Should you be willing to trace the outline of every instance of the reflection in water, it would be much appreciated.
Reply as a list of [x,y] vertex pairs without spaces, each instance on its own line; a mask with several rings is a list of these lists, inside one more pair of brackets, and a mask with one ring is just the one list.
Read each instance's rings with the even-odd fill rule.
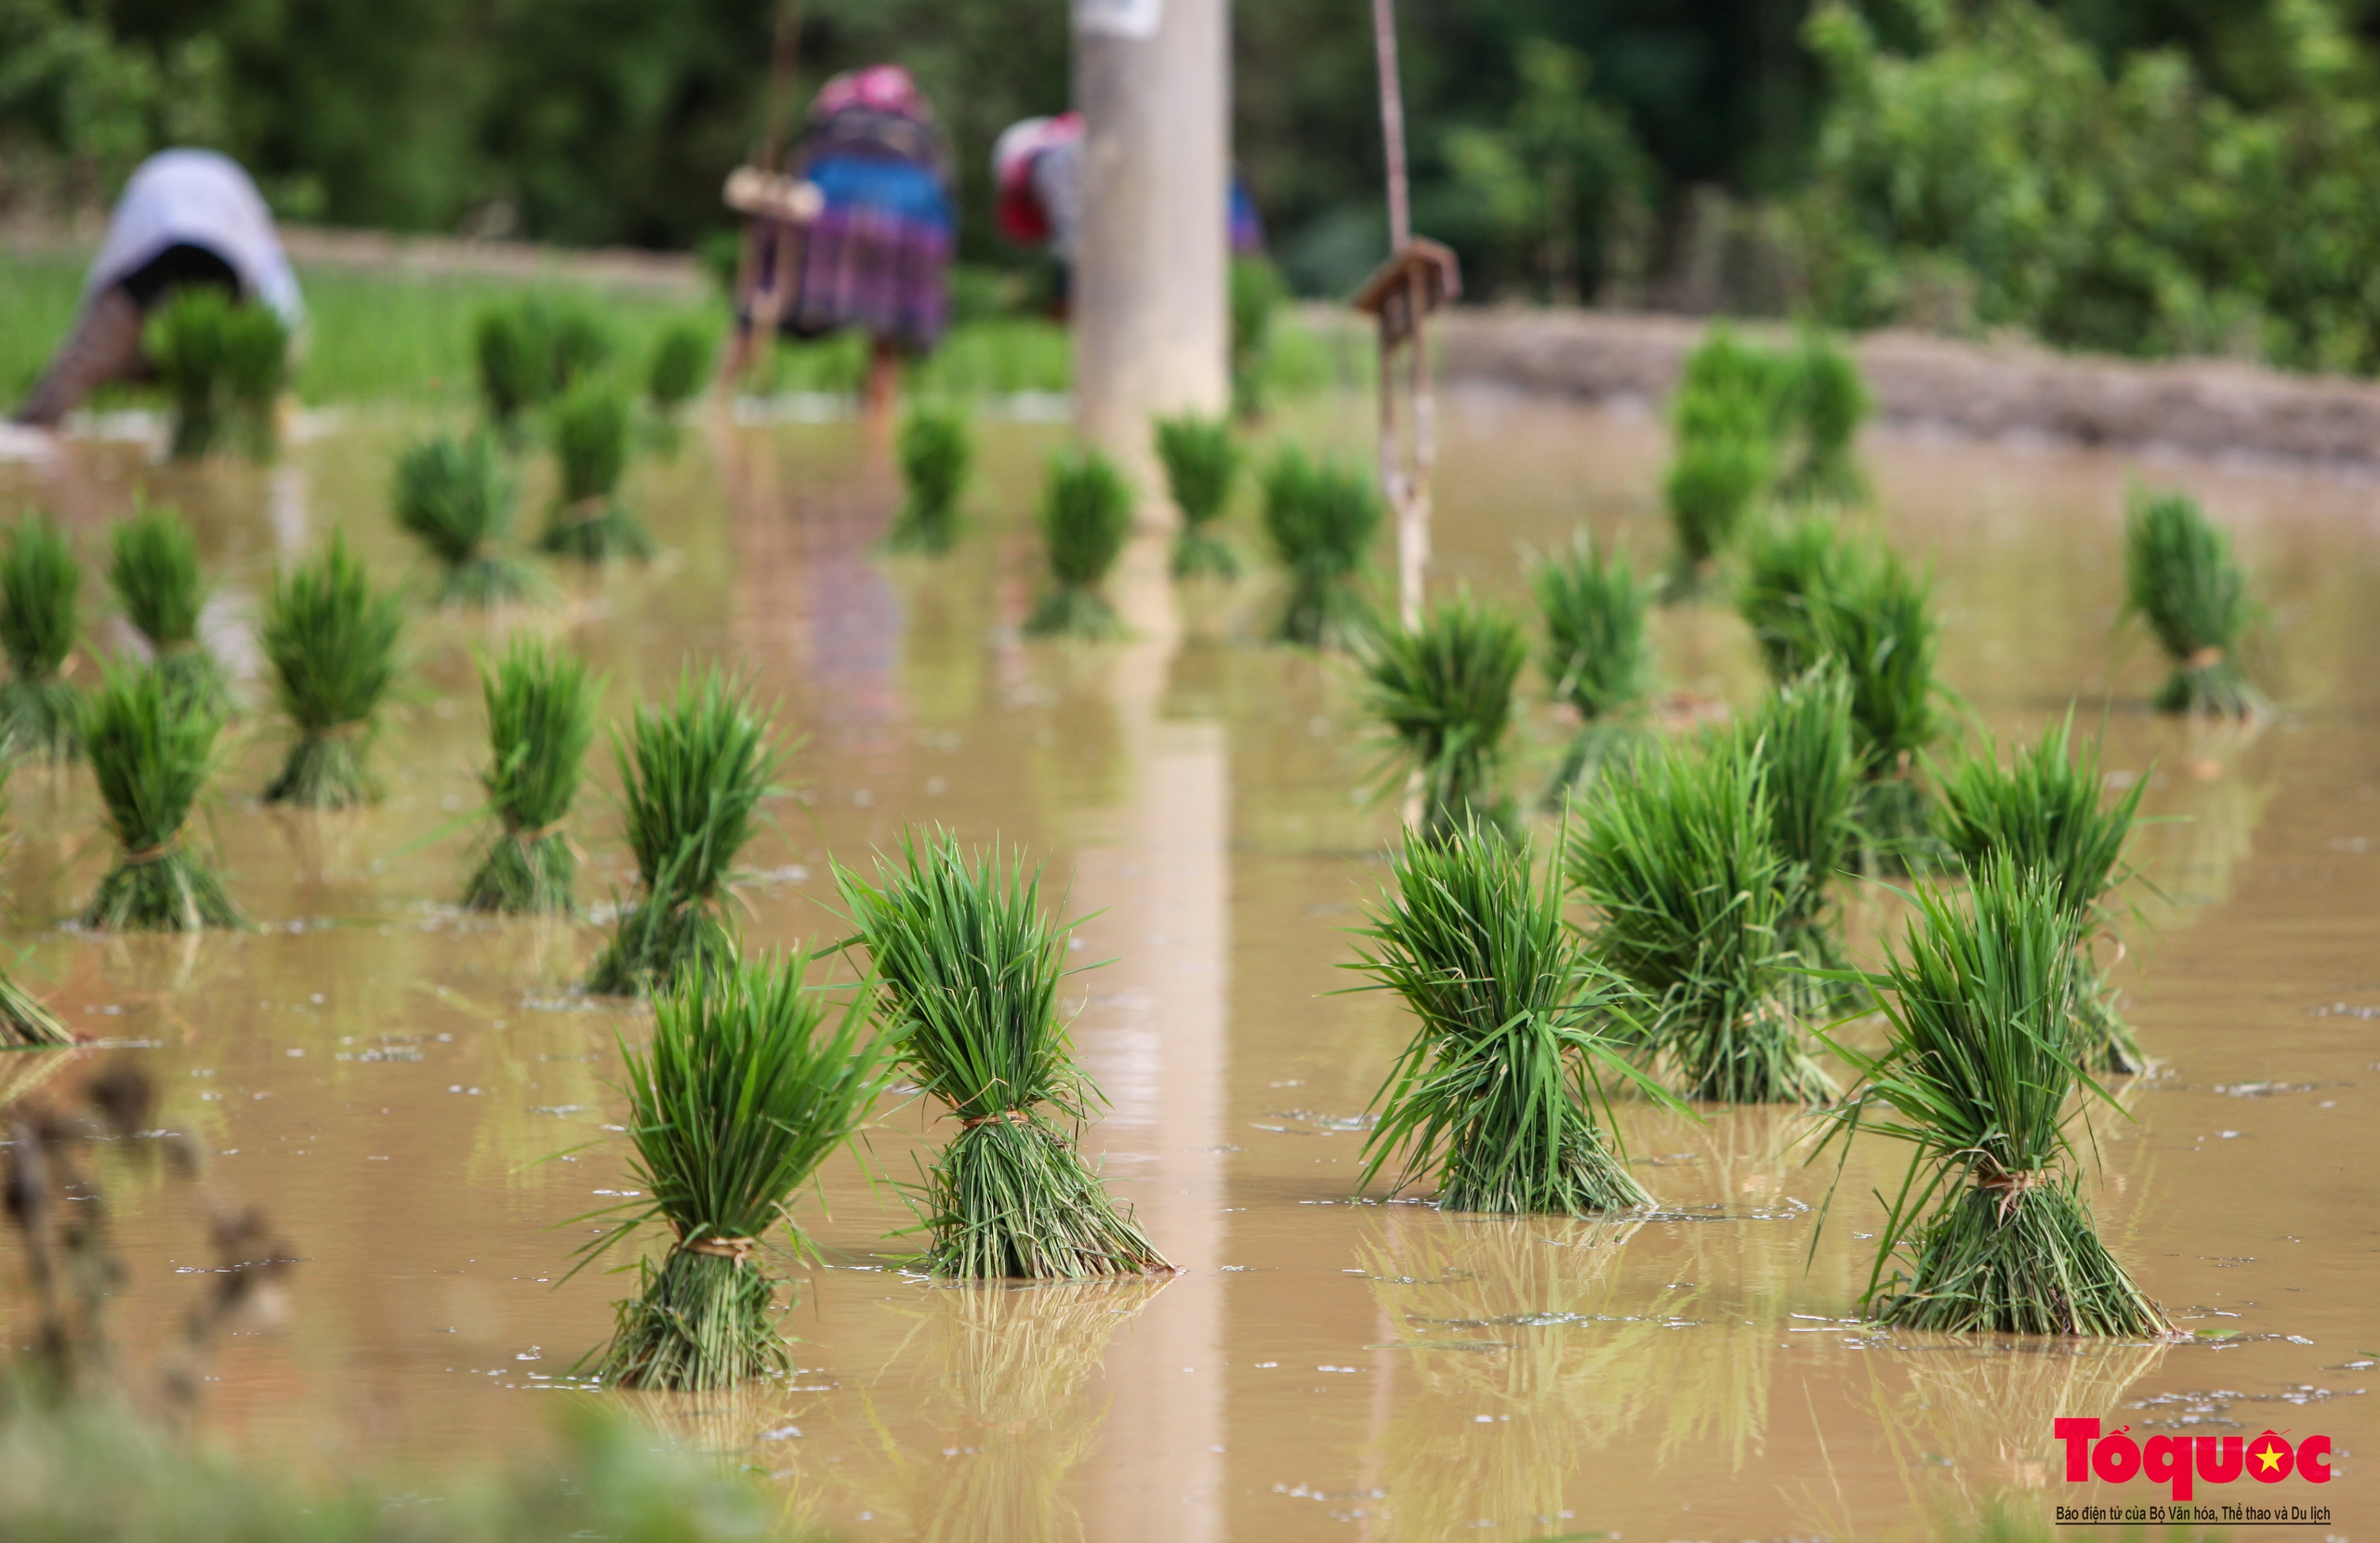
[[1143,1280],[950,1286],[929,1291],[919,1323],[888,1365],[919,1367],[930,1379],[921,1389],[935,1418],[936,1448],[900,1456],[914,1476],[916,1536],[940,1543],[1057,1543],[1084,1536],[1082,1522],[1064,1494],[1067,1477],[1090,1454],[1106,1419],[1106,1402],[1087,1396],[1086,1386],[1118,1330],[1137,1316],[1170,1281]]
[[1568,1533],[1565,1486],[1593,1448],[1610,1445],[1658,1399],[1674,1393],[1623,1369],[1667,1330],[1662,1315],[1628,1301],[1609,1277],[1626,1242],[1645,1226],[1639,1221],[1581,1222],[1557,1218],[1461,1218],[1454,1226],[1406,1225],[1395,1212],[1358,1251],[1397,1358],[1389,1374],[1400,1383],[1385,1431],[1375,1431],[1372,1471],[1381,1474],[1390,1537],[1441,1540],[1471,1528],[1496,1528],[1501,1537]]
[[2170,927],[2230,899],[2234,871],[2252,855],[2254,836],[2276,788],[2260,742],[2265,726],[2259,721],[2237,724],[2190,720],[2175,725],[2174,738],[2162,749],[2159,783],[2146,798],[2128,855],[2151,891],[2132,897],[2155,921]]

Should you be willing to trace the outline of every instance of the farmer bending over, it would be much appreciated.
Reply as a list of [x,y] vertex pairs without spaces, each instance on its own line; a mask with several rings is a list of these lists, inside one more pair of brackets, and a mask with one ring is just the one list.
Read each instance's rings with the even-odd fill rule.
[[65,341],[15,415],[21,424],[52,429],[103,382],[142,379],[150,371],[141,347],[145,319],[185,286],[212,284],[242,300],[268,304],[294,332],[303,316],[302,299],[267,207],[245,172],[231,160],[210,151],[177,149],[152,155],[135,170],[112,213],[104,242],[87,274],[80,309]]

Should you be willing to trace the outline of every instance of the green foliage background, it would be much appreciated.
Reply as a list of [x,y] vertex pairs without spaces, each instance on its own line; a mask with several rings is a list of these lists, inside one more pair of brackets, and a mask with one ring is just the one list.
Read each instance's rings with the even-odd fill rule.
[[[1459,247],[1475,295],[1551,299],[1636,297],[1692,244],[1691,190],[1713,186],[1766,212],[1744,226],[1782,265],[1785,298],[1831,323],[2025,327],[2058,343],[2143,353],[2226,350],[2303,367],[2373,370],[2380,292],[2361,272],[2380,218],[2380,0],[1405,0],[1400,7],[1419,226]],[[760,132],[773,0],[696,0],[663,7],[573,0],[0,0],[0,208],[104,202],[139,155],[165,142],[216,143],[248,163],[284,218],[401,230],[509,232],[559,243],[700,248],[727,228],[717,188]],[[1363,7],[1347,0],[1239,0],[1234,15],[1238,157],[1289,281],[1303,294],[1343,294],[1384,247],[1372,59]],[[1032,267],[991,232],[986,152],[1003,125],[1068,103],[1066,0],[806,0],[800,96],[834,69],[894,58],[915,69],[954,135],[968,263]]]

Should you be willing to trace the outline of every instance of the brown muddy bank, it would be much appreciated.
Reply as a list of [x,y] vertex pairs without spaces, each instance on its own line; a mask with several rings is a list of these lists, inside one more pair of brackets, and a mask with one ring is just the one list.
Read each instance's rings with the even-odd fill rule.
[[[2272,457],[2347,468],[2380,467],[2380,384],[2326,376],[2298,376],[2230,361],[2202,359],[2145,363],[2061,353],[2020,342],[1977,343],[1912,332],[1884,331],[1859,337],[1856,349],[1883,419],[1892,424],[1984,439],[2045,441],[2108,448],[2179,450],[2198,455]],[[1675,386],[1683,358],[1711,323],[1704,318],[1572,310],[1481,309],[1454,311],[1440,325],[1442,373],[1448,381],[1494,385],[1589,401],[1664,401]]]

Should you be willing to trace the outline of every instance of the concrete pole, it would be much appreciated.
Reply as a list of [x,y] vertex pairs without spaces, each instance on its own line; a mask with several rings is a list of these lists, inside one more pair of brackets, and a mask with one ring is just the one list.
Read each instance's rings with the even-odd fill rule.
[[1153,416],[1189,410],[1216,414],[1229,407],[1228,306],[1229,32],[1227,0],[1074,0],[1075,95],[1086,119],[1083,225],[1073,284],[1076,423],[1084,442],[1109,452],[1143,480],[1145,505],[1157,495],[1150,436]]

